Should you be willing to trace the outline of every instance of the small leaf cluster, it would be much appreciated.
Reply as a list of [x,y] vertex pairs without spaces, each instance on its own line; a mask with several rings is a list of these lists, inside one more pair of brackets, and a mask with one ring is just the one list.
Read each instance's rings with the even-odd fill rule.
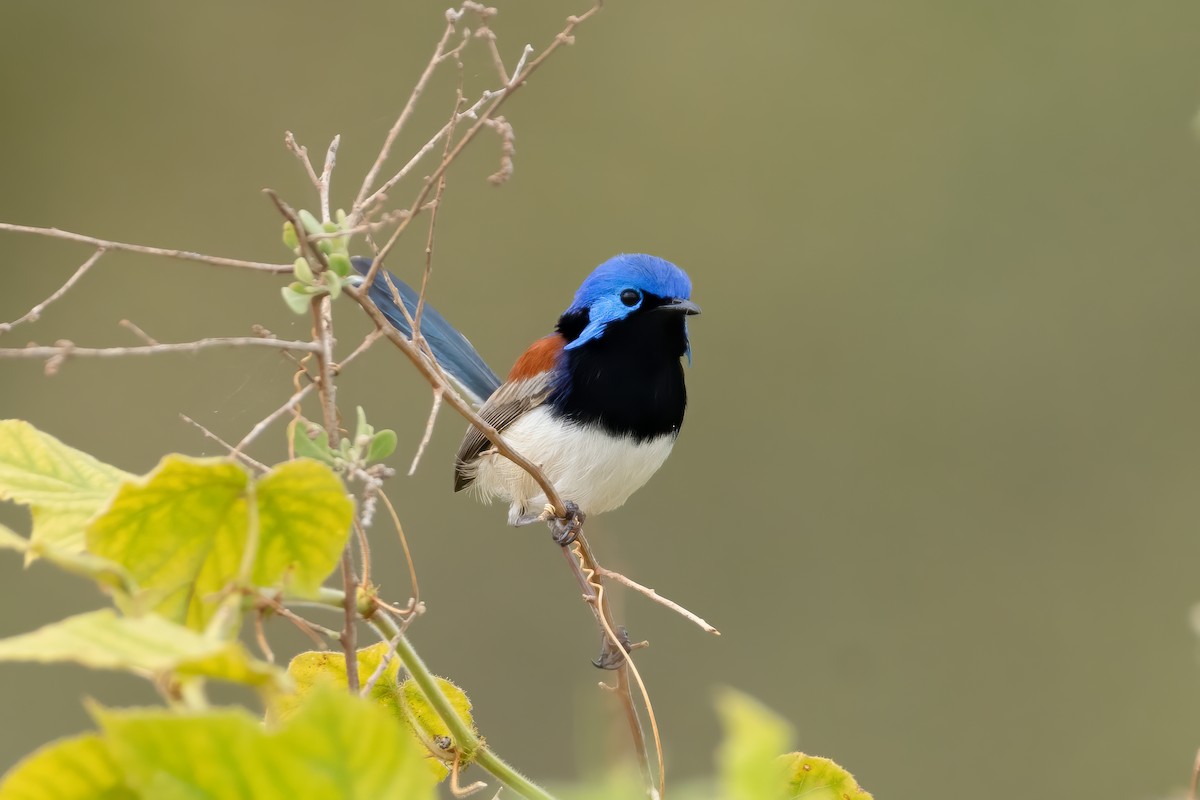
[[322,256],[324,263],[312,264],[305,254],[305,248],[293,223],[289,220],[283,223],[283,243],[297,255],[293,265],[294,282],[281,289],[284,302],[297,314],[307,313],[313,298],[328,294],[334,299],[340,296],[342,289],[348,285],[354,272],[349,253],[350,236],[347,231],[347,216],[343,209],[338,209],[334,221],[321,222],[308,210],[300,210],[297,214],[308,240]]
[[363,469],[390,456],[396,450],[397,436],[393,429],[384,429],[377,431],[367,421],[364,410],[360,405],[357,409],[356,429],[353,437],[344,437],[336,449],[331,445],[329,433],[320,426],[310,422],[305,426],[298,421],[293,424],[291,436],[294,450],[297,455],[318,460],[342,472],[348,466]]

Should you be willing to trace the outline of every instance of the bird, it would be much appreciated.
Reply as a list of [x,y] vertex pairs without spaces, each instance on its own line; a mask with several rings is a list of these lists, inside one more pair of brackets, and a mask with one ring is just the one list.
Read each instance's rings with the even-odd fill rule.
[[[567,505],[565,517],[552,519],[544,492],[528,473],[498,453],[482,433],[469,426],[457,451],[454,468],[454,491],[472,490],[483,499],[508,502],[508,523],[517,527],[541,520],[550,522],[555,540],[564,545],[574,541],[586,517],[620,508],[663,464],[674,446],[684,419],[687,397],[682,360],[692,363],[687,318],[702,311],[691,299],[691,280],[683,270],[667,260],[646,254],[620,254],[600,264],[585,278],[551,332],[525,349],[502,382],[462,333],[426,302],[422,313],[421,332],[442,369],[475,404],[481,417],[497,429],[512,448],[539,466]],[[397,305],[389,280],[412,317],[419,293],[382,268],[367,291],[389,322],[406,336],[413,335],[409,320]],[[360,257],[352,260],[357,271],[366,276],[373,261]]]

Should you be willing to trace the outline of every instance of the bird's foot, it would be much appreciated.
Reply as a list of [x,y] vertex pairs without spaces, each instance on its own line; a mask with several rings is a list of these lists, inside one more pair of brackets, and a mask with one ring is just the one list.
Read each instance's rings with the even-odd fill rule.
[[566,547],[575,542],[582,529],[586,516],[573,501],[564,501],[566,514],[561,517],[553,517],[548,520],[553,540],[561,546]]
[[635,648],[631,641],[626,627],[622,625],[616,628],[616,636],[621,645],[620,649],[603,631],[601,635],[602,640],[600,656],[592,662],[594,666],[601,669],[612,670],[619,668],[624,662],[626,653]]

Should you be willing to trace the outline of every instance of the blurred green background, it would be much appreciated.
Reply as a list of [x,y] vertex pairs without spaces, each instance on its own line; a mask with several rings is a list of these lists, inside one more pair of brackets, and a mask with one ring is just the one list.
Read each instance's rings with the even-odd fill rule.
[[[635,595],[620,600],[633,636],[653,642],[638,660],[653,694],[675,779],[709,772],[717,733],[711,690],[726,683],[753,693],[797,724],[801,749],[837,758],[880,798],[1158,797],[1185,786],[1200,735],[1200,668],[1188,611],[1199,598],[1200,434],[1198,402],[1200,152],[1190,122],[1200,102],[1200,7],[1185,0],[846,1],[751,0],[735,4],[613,2],[505,108],[516,129],[516,176],[502,189],[487,185],[500,148],[488,135],[451,171],[431,295],[501,373],[529,340],[547,331],[589,268],[617,251],[653,251],[688,269],[705,312],[692,326],[691,410],[673,458],[629,504],[588,527],[601,559],[703,614],[725,633],[716,640]],[[296,205],[316,205],[282,135],[289,128],[316,153],[342,133],[334,202],[346,205],[441,32],[443,3],[5,3],[1,8],[0,220],[252,259],[285,261],[277,215],[258,190],[273,186]],[[430,610],[412,636],[432,667],[468,686],[489,743],[537,778],[570,778],[602,764],[607,743],[592,620],[544,531],[506,529],[503,510],[451,494],[450,463],[463,425],[445,412],[418,475],[393,481]],[[0,417],[19,417],[126,470],[146,471],[166,452],[219,453],[177,416],[181,411],[234,440],[290,394],[290,366],[276,354],[256,351],[70,364],[50,379],[32,362],[0,362]],[[307,336],[307,320],[288,314],[271,277],[112,253],[40,321],[4,336],[3,346],[64,338],[93,346],[137,343],[115,323],[127,317],[164,342],[245,333],[257,322],[286,337]],[[153,699],[135,680],[61,668],[4,666],[0,683],[0,768],[49,738],[88,727],[82,695],[113,703]],[[425,425],[430,393],[396,351],[380,345],[343,377],[340,401],[399,431],[402,473]],[[40,563],[25,572],[11,556],[0,565],[0,634],[9,635],[98,603],[94,591]],[[89,252],[79,246],[2,234],[1,320],[18,317],[62,282]],[[510,66],[527,40],[541,49],[582,2],[504,5],[494,25]],[[435,81],[397,153],[407,154],[441,123],[453,99],[453,71]],[[386,593],[403,601],[409,588],[394,536],[379,526],[375,560]],[[389,263],[401,275],[418,275],[425,226],[418,224]],[[367,328],[347,304],[339,304],[342,352]],[[468,90],[493,84],[486,60],[469,61]],[[254,452],[268,462],[285,456],[278,428]],[[23,514],[4,507],[0,520],[23,528]]]

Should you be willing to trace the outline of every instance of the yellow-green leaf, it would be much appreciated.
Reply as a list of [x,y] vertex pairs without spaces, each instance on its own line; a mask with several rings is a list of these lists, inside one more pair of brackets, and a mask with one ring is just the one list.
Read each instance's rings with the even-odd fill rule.
[[[107,509],[88,528],[88,550],[126,567],[140,588],[153,591],[160,598],[154,608],[161,615],[202,630],[216,611],[221,591],[230,587],[238,577],[248,539],[249,520],[246,497],[252,480],[241,467],[228,461],[167,456],[147,478],[123,484]],[[254,493],[257,501],[258,547],[250,577],[257,586],[284,585],[295,594],[313,594],[334,567],[349,534],[352,506],[339,479],[327,468],[310,460],[284,463],[259,480]]]
[[313,691],[295,715],[278,732],[265,729],[258,720],[238,709],[186,714],[158,710],[94,711],[110,749],[130,785],[144,797],[166,800],[205,798],[228,800],[289,800],[300,797],[323,798],[433,800],[433,781],[422,764],[419,748],[388,713],[344,692],[329,689]]
[[85,524],[112,494],[121,480],[130,477],[127,473],[70,447],[21,420],[2,420],[0,424],[0,499],[31,506],[34,523],[27,555],[31,561],[42,549],[51,548],[67,552],[77,552],[83,549],[83,533]]
[[278,466],[260,480],[257,487],[260,533],[260,545],[254,571],[254,580],[258,585],[271,586],[282,581],[293,594],[314,594],[336,565],[349,535],[353,508],[340,479],[325,465],[306,459],[298,459]]
[[872,796],[861,788],[850,773],[830,759],[795,752],[782,756],[781,760],[789,772],[789,800],[872,800]]
[[0,661],[44,662],[70,662],[97,669],[123,670],[153,678],[169,674],[205,677],[257,686],[284,686],[288,682],[282,670],[252,657],[241,644],[213,639],[154,615],[132,618],[121,617],[110,608],[71,617],[29,633],[0,640]]
[[223,460],[168,456],[145,478],[122,484],[106,511],[93,520],[87,532],[88,551],[126,566],[140,587],[157,590],[163,595],[155,610],[170,619],[202,630],[216,609],[215,595],[236,577],[248,533],[245,494],[249,477],[241,467]]
[[[418,741],[435,757],[429,761],[430,768],[439,779],[449,773],[444,762],[453,762],[457,747],[448,728],[432,706],[415,680],[408,678],[401,685],[399,702],[403,718]],[[464,691],[448,679],[437,677],[436,681],[458,716],[471,728],[475,729],[469,698]],[[460,753],[461,764],[469,764],[473,757],[472,753]]]
[[126,785],[122,774],[101,738],[93,733],[52,742],[29,755],[10,770],[0,782],[0,797],[4,800],[133,800],[137,797]]
[[[296,655],[288,665],[287,672],[292,680],[294,691],[274,697],[268,709],[269,717],[275,720],[287,720],[300,708],[308,694],[317,686],[328,686],[345,691],[348,687],[344,653],[330,651],[309,651]],[[398,704],[397,676],[401,665],[399,659],[393,656],[372,689],[370,696],[375,703],[398,720],[403,719]],[[364,687],[388,651],[388,643],[381,642],[369,647],[358,650],[356,656],[360,685]]]
[[779,716],[750,696],[732,689],[723,689],[718,693],[716,705],[724,731],[724,738],[718,750],[719,781],[725,800],[786,800],[792,796],[788,792],[788,771],[778,757],[789,748],[793,735],[792,727]]

